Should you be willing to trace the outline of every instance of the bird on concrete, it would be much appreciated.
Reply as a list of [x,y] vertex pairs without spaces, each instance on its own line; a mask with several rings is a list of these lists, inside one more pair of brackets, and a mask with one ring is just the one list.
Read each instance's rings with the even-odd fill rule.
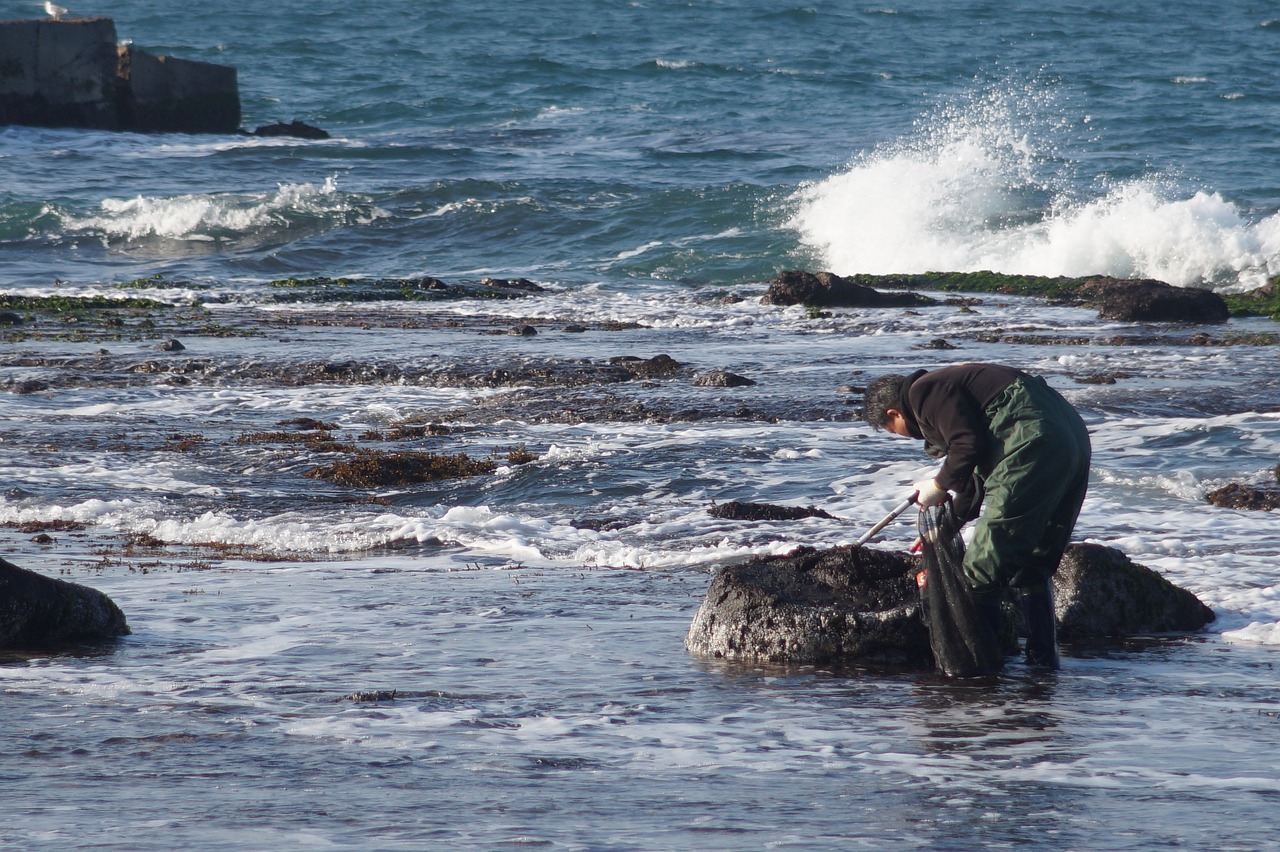
[[50,2],[50,0],[46,0],[44,4],[44,8],[47,14],[55,20],[59,20],[63,16],[68,14],[68,9]]

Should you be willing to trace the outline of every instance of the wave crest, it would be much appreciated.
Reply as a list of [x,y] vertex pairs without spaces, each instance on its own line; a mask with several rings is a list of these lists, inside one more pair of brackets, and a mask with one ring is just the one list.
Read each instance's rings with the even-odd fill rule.
[[167,197],[138,197],[131,199],[107,199],[101,202],[99,214],[83,216],[63,212],[62,225],[67,231],[100,235],[107,240],[135,241],[154,238],[189,241],[230,240],[304,226],[327,226],[367,222],[385,215],[367,199],[338,190],[336,178],[330,177],[322,184],[279,184],[275,192],[245,195],[221,194],[198,194]]

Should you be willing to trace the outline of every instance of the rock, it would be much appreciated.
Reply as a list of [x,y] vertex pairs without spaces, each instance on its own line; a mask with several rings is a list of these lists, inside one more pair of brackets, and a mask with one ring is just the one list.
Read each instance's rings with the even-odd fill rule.
[[847,546],[820,551],[805,546],[789,556],[762,558],[724,568],[716,574],[686,636],[686,646],[692,653],[715,658],[752,662],[815,664],[868,662],[916,667],[933,666],[927,631],[919,615],[918,597],[911,571],[916,561],[895,553]]
[[12,387],[12,392],[16,394],[28,394],[41,392],[49,389],[49,385],[45,382],[33,379],[17,381]]
[[451,455],[429,452],[390,452],[374,450],[360,450],[350,459],[312,468],[303,475],[354,488],[369,488],[400,487],[447,479],[462,478],[492,473],[498,465],[489,459],[473,459],[464,453]]
[[263,137],[292,137],[313,140],[322,140],[331,138],[329,133],[319,128],[314,127],[298,120],[286,124],[282,123],[260,126],[253,131],[252,135]]
[[795,520],[813,517],[836,519],[832,515],[823,510],[811,506],[803,508],[797,507],[731,501],[731,502],[715,505],[708,509],[708,515],[722,519],[751,521],[772,520]]
[[1076,290],[1076,296],[1088,304],[1099,309],[1099,316],[1104,319],[1131,321],[1203,323],[1220,323],[1228,320],[1228,308],[1221,296],[1209,290],[1174,287],[1164,282],[1148,279],[1117,279],[1106,277],[1087,278]]
[[0,648],[10,649],[107,640],[130,634],[124,614],[110,598],[98,590],[31,572],[0,558]]
[[1215,619],[1214,613],[1191,592],[1176,586],[1154,571],[1131,561],[1119,550],[1095,544],[1076,544],[1068,548],[1054,577],[1055,608],[1060,639],[1066,641],[1084,638],[1108,638],[1142,634],[1197,631]]
[[1073,377],[1074,382],[1080,384],[1103,385],[1114,385],[1117,381],[1117,374],[1107,374],[1099,373]]
[[25,322],[20,315],[9,311],[0,311],[0,326],[6,326],[21,325]]
[[771,281],[767,292],[761,300],[762,304],[783,305],[804,305],[820,307],[899,307],[937,304],[934,299],[911,292],[885,293],[828,272],[785,271]]
[[545,292],[545,288],[526,278],[506,279],[485,277],[481,281],[480,286],[500,290],[514,290],[532,293]]
[[1273,487],[1252,486],[1239,483],[1233,483],[1206,494],[1206,501],[1213,505],[1231,509],[1268,511],[1280,508],[1280,489]]
[[623,367],[634,377],[670,376],[682,369],[682,365],[666,354],[660,354],[648,359],[643,359],[633,356],[621,356],[608,359],[610,364]]
[[586,327],[578,324],[569,324],[562,329],[566,333],[584,333],[587,331]]
[[[921,618],[914,576],[919,560],[899,553],[844,546],[821,551],[805,547],[786,557],[763,557],[721,569],[715,576],[686,636],[686,647],[694,654],[737,661],[803,664],[870,664],[930,668],[934,665],[926,628]],[[1195,632],[1214,619],[1213,612],[1188,591],[1175,586],[1155,572],[1133,563],[1118,550],[1091,543],[1070,546],[1053,581],[1060,638],[1065,641],[1167,632]]]
[[717,370],[700,374],[695,378],[693,384],[700,387],[734,387],[753,386],[757,384],[755,381],[736,374],[721,370]]

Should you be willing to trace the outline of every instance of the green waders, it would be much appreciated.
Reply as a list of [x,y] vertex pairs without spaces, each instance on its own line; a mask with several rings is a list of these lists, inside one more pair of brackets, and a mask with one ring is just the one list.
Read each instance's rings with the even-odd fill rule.
[[979,606],[997,604],[1006,585],[1019,592],[1032,637],[1028,643],[1028,662],[1056,667],[1056,644],[1049,582],[1068,544],[1086,492],[1091,453],[1087,430],[1077,411],[1039,377],[1027,377],[1016,381],[985,408],[994,447],[976,470],[985,487],[984,513],[977,523],[964,559],[965,572]]

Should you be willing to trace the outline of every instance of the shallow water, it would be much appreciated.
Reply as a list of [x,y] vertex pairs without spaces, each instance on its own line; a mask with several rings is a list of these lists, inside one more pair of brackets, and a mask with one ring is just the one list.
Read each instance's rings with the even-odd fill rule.
[[[570,849],[927,847],[1043,844],[1058,848],[1143,848],[1155,843],[1221,846],[1221,815],[1231,819],[1231,849],[1266,846],[1280,780],[1272,764],[1280,702],[1273,660],[1280,613],[1272,513],[1211,509],[1201,495],[1219,483],[1265,479],[1280,448],[1280,412],[1260,410],[1260,388],[1230,385],[1228,371],[1275,356],[1265,347],[978,344],[983,325],[1016,322],[1044,333],[1098,326],[1089,312],[1003,297],[959,314],[954,307],[849,313],[811,321],[798,309],[688,304],[684,320],[629,331],[485,336],[472,327],[395,332],[309,325],[231,346],[197,335],[167,365],[191,382],[172,386],[163,370],[122,391],[103,389],[153,353],[154,342],[116,342],[98,383],[61,382],[80,366],[43,368],[54,390],[14,396],[3,437],[10,491],[0,509],[5,522],[71,520],[88,524],[43,547],[13,527],[8,555],[20,565],[102,588],[125,609],[135,634],[98,652],[16,659],[0,667],[5,699],[15,707],[0,782],[22,805],[4,818],[5,840],[20,847],[169,848],[347,845],[489,849],[531,844]],[[1114,546],[1200,595],[1220,616],[1203,635],[1067,649],[1062,673],[1036,678],[1016,663],[994,680],[961,684],[915,673],[754,668],[703,662],[685,653],[681,641],[715,566],[752,555],[853,541],[930,468],[914,442],[891,440],[852,420],[840,384],[906,363],[975,357],[1017,362],[1045,372],[1086,414],[1095,448],[1093,484],[1076,537]],[[697,389],[685,377],[569,391],[644,400],[651,412],[732,406],[794,413],[791,419],[542,419],[555,405],[510,403],[533,418],[492,417],[486,407],[519,389],[347,381],[297,386],[244,378],[246,363],[300,364],[315,351],[357,352],[369,363],[430,365],[429,352],[467,352],[462,360],[587,358],[593,336],[599,353],[667,353],[694,368],[731,367],[761,382],[745,389]],[[371,445],[363,432],[415,414],[432,420],[445,411],[458,432],[401,446],[473,453],[525,443],[540,459],[487,477],[366,493],[307,479],[301,472],[326,456],[297,446],[238,442],[291,416],[332,421],[338,438]],[[743,524],[709,517],[709,504],[730,499],[822,506],[844,520]],[[1069,379],[1117,365],[1129,375],[1113,386],[1077,385]],[[67,344],[33,338],[10,346],[47,357]],[[941,353],[909,350],[940,333],[963,348]],[[899,522],[878,546],[906,547],[915,531]],[[1209,393],[1221,415],[1196,415],[1193,400]],[[201,373],[182,370],[184,358],[213,363]]]
[[[368,846],[374,848],[547,846],[567,849],[945,847],[1042,845],[1054,848],[1148,849],[1153,844],[1250,849],[1268,846],[1279,781],[1273,772],[1280,699],[1270,652],[1207,639],[1138,643],[1068,656],[1057,676],[1029,676],[1015,667],[996,681],[972,683],[872,672],[785,671],[698,663],[679,651],[679,639],[706,583],[691,572],[519,569],[424,555],[334,563],[226,565],[209,571],[135,576],[107,568],[94,579],[130,612],[139,632],[102,656],[48,658],[3,668],[12,728],[5,740],[6,787],[33,791],[7,810],[7,839],[18,846],[115,848]],[[397,690],[383,701],[350,701],[344,695]]]

